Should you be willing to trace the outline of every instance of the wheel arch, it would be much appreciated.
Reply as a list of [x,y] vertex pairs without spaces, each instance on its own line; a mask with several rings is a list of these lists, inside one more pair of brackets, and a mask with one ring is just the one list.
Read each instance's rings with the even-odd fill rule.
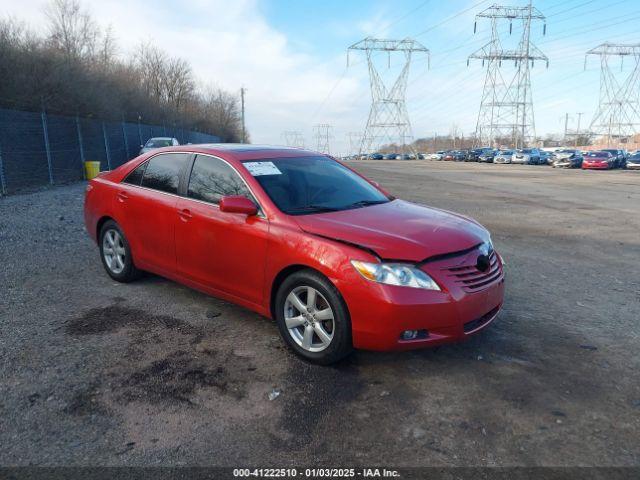
[[95,233],[97,241],[100,241],[100,233],[103,226],[106,222],[110,220],[115,222],[117,223],[114,218],[108,215],[103,215],[98,221],[97,220]]
[[285,267],[278,272],[271,284],[271,289],[269,295],[269,311],[271,318],[275,320],[275,302],[277,293],[280,286],[289,276],[299,271],[305,270],[309,270],[320,275],[330,283],[335,288],[343,302],[348,313],[348,307],[341,293],[333,281],[326,274],[310,265],[302,264],[292,264]]

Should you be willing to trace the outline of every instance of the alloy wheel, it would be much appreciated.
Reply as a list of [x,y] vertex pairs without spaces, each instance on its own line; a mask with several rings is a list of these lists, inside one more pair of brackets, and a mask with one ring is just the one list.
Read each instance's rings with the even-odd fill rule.
[[286,298],[284,305],[284,317],[286,326],[290,336],[301,348],[310,352],[319,352],[325,350],[331,343],[334,333],[334,313],[325,297],[315,288],[308,286],[298,286],[291,291]]
[[103,255],[106,265],[113,274],[119,274],[124,270],[125,266],[126,252],[121,234],[115,229],[108,229],[103,236]]

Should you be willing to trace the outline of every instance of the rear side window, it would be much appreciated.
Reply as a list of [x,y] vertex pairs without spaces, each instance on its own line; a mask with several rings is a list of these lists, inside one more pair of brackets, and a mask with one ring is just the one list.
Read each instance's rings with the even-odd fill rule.
[[169,153],[155,156],[149,160],[148,164],[143,176],[142,182],[142,186],[153,189],[173,194],[177,194],[180,176],[183,168],[187,162],[188,154],[177,154]]
[[197,156],[194,162],[190,176],[187,195],[191,198],[217,204],[223,196],[234,195],[242,195],[253,200],[252,196],[245,184],[239,175],[234,169],[224,162],[216,158],[205,156]]
[[127,176],[123,181],[123,183],[141,186],[140,185],[148,162],[144,162],[131,172]]

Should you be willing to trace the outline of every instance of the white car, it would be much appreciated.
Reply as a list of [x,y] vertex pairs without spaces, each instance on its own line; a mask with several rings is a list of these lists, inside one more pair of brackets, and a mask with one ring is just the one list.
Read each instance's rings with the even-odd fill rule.
[[141,149],[139,155],[146,153],[151,150],[159,148],[174,146],[180,145],[176,138],[168,137],[155,137],[150,139],[143,145],[141,145]]

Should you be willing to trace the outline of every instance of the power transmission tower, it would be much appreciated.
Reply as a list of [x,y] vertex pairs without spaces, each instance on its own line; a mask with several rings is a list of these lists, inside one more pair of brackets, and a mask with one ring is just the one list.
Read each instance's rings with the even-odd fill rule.
[[323,153],[330,154],[330,139],[332,138],[331,129],[332,131],[332,126],[328,124],[319,124],[314,127],[316,141],[317,151]]
[[[530,69],[536,60],[545,61],[548,68],[548,59],[531,41],[531,24],[533,20],[545,20],[544,15],[530,3],[525,7],[517,7],[494,5],[477,14],[474,29],[475,34],[478,19],[487,18],[491,20],[491,40],[478,50],[470,55],[467,62],[471,59],[480,59],[487,69],[477,123],[475,137],[476,146],[486,145],[495,146],[508,139],[515,148],[521,148],[527,143],[535,139],[535,127],[530,76]],[[503,49],[498,27],[505,19],[510,21],[509,31],[511,35],[513,28],[513,21],[521,21],[523,30],[516,49]],[[511,79],[501,68],[503,61],[513,61],[516,69]],[[546,33],[546,23],[543,28],[543,34]]]
[[[406,106],[406,95],[407,83],[412,57],[415,52],[426,54],[428,61],[430,57],[430,51],[418,42],[412,39],[396,40],[383,40],[368,37],[350,46],[347,52],[347,64],[350,51],[364,51],[367,59],[370,80],[371,100],[371,108],[359,150],[359,154],[376,152],[383,144],[396,144],[401,146],[403,152],[409,149],[412,153],[416,153],[411,145],[412,135],[411,126]],[[374,58],[378,52],[387,52],[388,64],[390,68],[391,53],[400,52],[404,55],[404,63],[398,75],[388,88],[375,64]]]
[[348,139],[349,143],[349,150],[348,154],[352,155],[358,153],[362,142],[363,134],[360,132],[348,132],[346,135]]
[[286,145],[290,147],[301,148],[305,148],[304,142],[304,138],[301,132],[297,131],[283,131],[282,136]]
[[[616,143],[623,143],[640,131],[640,44],[618,44],[604,43],[586,52],[585,66],[589,55],[599,56],[601,64],[599,105],[589,127],[590,134],[605,137],[607,145],[612,145],[612,139],[616,139]],[[621,83],[610,66],[611,57],[619,57],[622,62],[625,57],[632,57],[632,69]]]

